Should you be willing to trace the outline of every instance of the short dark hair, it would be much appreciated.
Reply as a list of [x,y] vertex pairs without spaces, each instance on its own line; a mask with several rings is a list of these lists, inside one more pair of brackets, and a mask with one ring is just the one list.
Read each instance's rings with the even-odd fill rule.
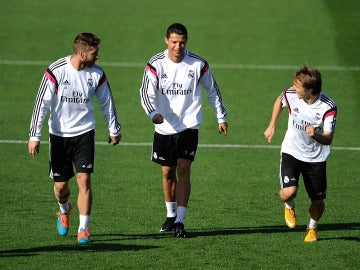
[[296,72],[294,77],[300,81],[305,90],[312,90],[312,94],[314,95],[318,95],[321,91],[322,87],[322,82],[321,73],[316,69],[305,65]]
[[166,33],[166,37],[169,38],[172,33],[174,33],[178,35],[184,35],[186,40],[188,39],[187,29],[186,28],[183,24],[179,23],[172,23],[167,29]]
[[89,47],[95,47],[99,45],[101,40],[95,35],[91,33],[80,33],[75,37],[73,46],[74,48],[74,52],[76,52],[82,49],[85,50],[89,49]]

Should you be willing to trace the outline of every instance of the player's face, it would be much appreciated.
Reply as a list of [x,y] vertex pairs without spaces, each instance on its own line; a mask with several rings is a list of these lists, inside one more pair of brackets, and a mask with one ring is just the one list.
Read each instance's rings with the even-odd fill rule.
[[98,53],[99,49],[97,46],[95,47],[90,47],[90,49],[88,51],[84,52],[85,58],[84,62],[83,62],[86,67],[92,67],[95,63],[96,61],[99,57]]
[[175,63],[181,62],[184,57],[184,52],[186,47],[186,43],[187,41],[184,35],[180,35],[173,33],[171,34],[170,34],[169,38],[165,37],[165,41],[168,47],[168,56],[172,61],[177,62]]
[[309,97],[309,91],[304,88],[302,84],[298,79],[294,79],[293,83],[293,87],[295,90],[299,99],[303,99],[307,100]]

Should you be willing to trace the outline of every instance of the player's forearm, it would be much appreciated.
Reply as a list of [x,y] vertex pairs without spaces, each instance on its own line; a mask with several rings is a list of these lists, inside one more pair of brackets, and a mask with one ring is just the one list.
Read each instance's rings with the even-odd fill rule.
[[282,106],[281,102],[280,97],[278,97],[275,102],[273,108],[271,119],[269,123],[269,127],[275,128],[276,124],[277,121],[283,109]]
[[324,134],[316,133],[316,131],[312,137],[314,139],[321,144],[326,145],[330,145],[332,142],[333,137],[332,133],[330,134]]

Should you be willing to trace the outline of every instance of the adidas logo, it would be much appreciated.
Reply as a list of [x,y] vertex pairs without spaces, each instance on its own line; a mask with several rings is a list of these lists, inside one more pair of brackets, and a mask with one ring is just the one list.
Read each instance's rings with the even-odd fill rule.
[[168,78],[166,74],[162,74],[161,79],[167,79]]
[[89,169],[93,167],[93,165],[92,164],[86,165],[84,164],[80,167]]

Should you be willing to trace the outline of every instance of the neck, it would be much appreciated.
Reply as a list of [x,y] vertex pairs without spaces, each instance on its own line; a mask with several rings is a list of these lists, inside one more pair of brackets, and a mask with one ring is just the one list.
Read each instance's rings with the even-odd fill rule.
[[184,56],[179,57],[173,56],[169,56],[169,59],[174,62],[177,63],[179,63],[183,60]]
[[76,55],[72,55],[70,58],[70,62],[75,69],[79,71],[80,70],[84,69],[84,65],[83,64],[78,58]]
[[304,98],[304,101],[309,105],[313,104],[318,99],[319,95],[314,95],[316,96],[310,95],[309,96]]

